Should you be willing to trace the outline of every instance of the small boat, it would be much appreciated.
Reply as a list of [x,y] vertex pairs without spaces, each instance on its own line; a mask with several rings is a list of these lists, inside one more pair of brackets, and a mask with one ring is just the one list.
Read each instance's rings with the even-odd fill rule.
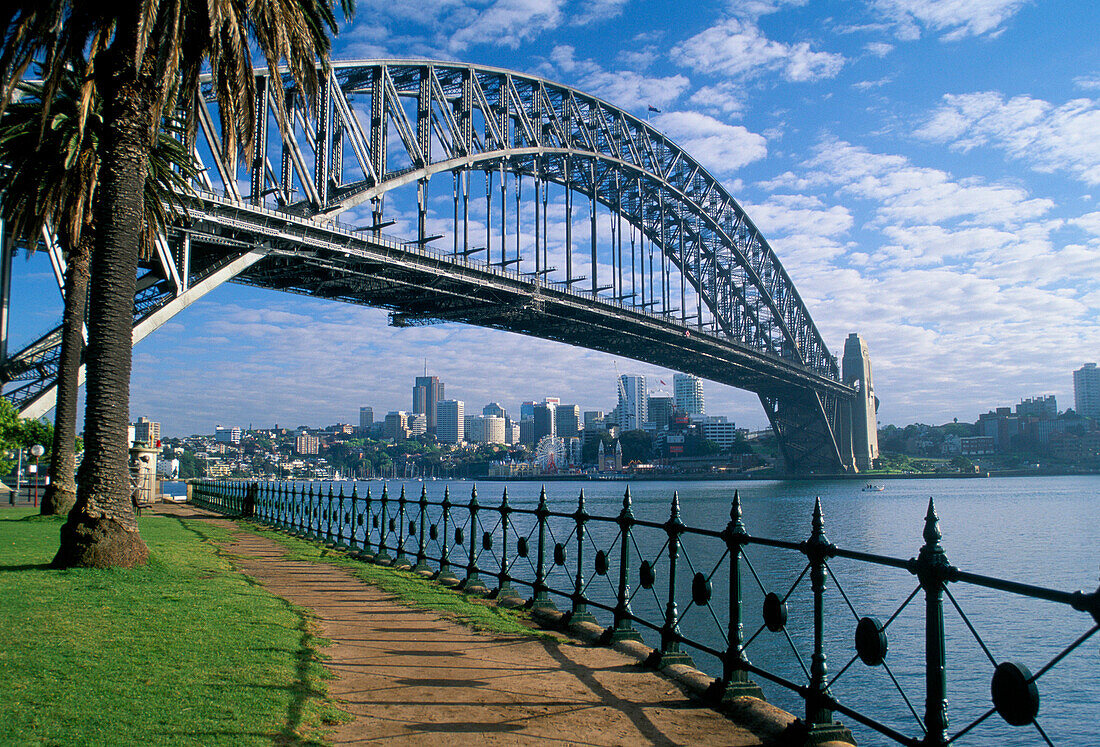
[[862,488],[862,492],[880,492],[884,491],[885,487],[884,485],[877,485],[869,483]]

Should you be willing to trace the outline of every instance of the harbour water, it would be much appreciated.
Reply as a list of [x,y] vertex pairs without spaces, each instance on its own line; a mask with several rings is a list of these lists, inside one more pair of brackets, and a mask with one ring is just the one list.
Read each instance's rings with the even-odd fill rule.
[[[552,511],[573,512],[582,488],[589,515],[616,516],[629,485],[635,518],[660,522],[668,519],[672,494],[678,493],[682,520],[687,526],[719,530],[727,524],[734,490],[740,495],[745,527],[750,535],[799,542],[809,537],[814,499],[820,497],[828,540],[845,549],[907,559],[919,553],[929,497],[934,498],[947,559],[960,570],[1066,591],[1096,591],[1100,564],[1100,476],[947,480],[892,480],[882,492],[864,492],[863,483],[850,481],[730,482],[478,482],[479,503],[497,506],[506,486],[512,506],[532,509],[543,486]],[[922,735],[916,715],[924,715],[924,593],[902,607],[918,585],[906,570],[835,558],[828,562],[825,647],[831,692],[840,701],[912,737]],[[945,607],[950,735],[991,709],[990,684],[995,662],[1018,661],[1035,673],[1095,624],[1091,617],[1062,605],[959,583],[950,585]],[[795,551],[751,545],[744,552],[752,571],[741,569],[746,653],[752,663],[795,682],[806,683],[812,645],[812,599],[804,556]],[[1100,739],[1099,633],[1037,680],[1041,700],[1038,723],[1054,745],[1084,745]],[[729,576],[724,542],[685,534],[680,561],[678,602],[682,635],[719,650],[724,649],[728,599],[721,591]],[[664,613],[666,584],[660,580],[650,589],[639,588],[638,569],[641,559],[666,563],[665,533],[657,529],[636,529],[631,550],[632,612],[659,623]],[[887,670],[867,666],[855,658],[854,633],[857,617],[893,618],[888,628]],[[1036,727],[1010,727],[994,712],[960,739],[961,744],[1033,745],[1046,743]],[[436,501],[448,487],[452,502],[465,504],[475,483],[469,481],[389,482],[391,499],[405,486],[412,513],[422,488]],[[613,523],[589,522],[585,565],[590,567],[595,549],[606,549],[616,565],[618,527]],[[788,596],[789,616],[785,632],[773,633],[763,627],[761,608],[765,591]],[[590,573],[586,592],[604,603],[613,603],[615,568],[605,579]],[[783,688],[761,680],[767,699],[799,715],[802,701]],[[698,572],[709,578],[715,591],[709,607],[691,604],[691,578]],[[551,545],[560,542],[571,552],[572,522],[562,518],[550,520]],[[888,738],[839,716],[863,744],[890,744]],[[573,582],[568,562],[551,573],[550,585],[567,591]],[[722,666],[712,655],[688,649],[701,669],[717,675]],[[481,555],[482,577],[492,582],[498,547]],[[489,510],[481,514],[481,529],[499,537],[499,516]],[[517,515],[512,530],[520,536],[534,528],[533,518]],[[377,482],[356,484],[361,498],[369,486],[377,503],[382,484]],[[452,564],[461,567],[468,544],[452,550]],[[521,561],[514,558],[513,575],[524,575]],[[655,632],[641,631],[651,645],[659,641]],[[567,610],[570,600],[557,596],[558,606]],[[608,614],[597,614],[602,625],[611,622]],[[454,511],[460,525],[468,511]]]

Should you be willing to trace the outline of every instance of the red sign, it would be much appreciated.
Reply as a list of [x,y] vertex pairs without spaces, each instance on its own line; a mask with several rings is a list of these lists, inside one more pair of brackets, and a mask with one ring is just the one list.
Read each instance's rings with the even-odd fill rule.
[[673,454],[678,454],[683,453],[683,445],[669,445],[669,452]]

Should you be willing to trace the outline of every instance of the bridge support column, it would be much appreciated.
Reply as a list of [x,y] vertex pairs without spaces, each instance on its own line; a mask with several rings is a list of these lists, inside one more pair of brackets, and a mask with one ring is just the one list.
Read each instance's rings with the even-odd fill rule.
[[870,470],[879,456],[877,434],[877,411],[878,401],[875,395],[870,360],[867,346],[857,333],[851,333],[846,340],[842,362],[842,381],[858,390],[856,396],[850,403],[850,441],[856,470]]

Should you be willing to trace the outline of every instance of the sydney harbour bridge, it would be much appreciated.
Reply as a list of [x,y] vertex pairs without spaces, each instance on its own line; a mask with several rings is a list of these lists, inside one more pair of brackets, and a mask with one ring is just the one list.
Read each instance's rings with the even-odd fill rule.
[[[237,168],[221,149],[216,105],[210,92],[197,103],[201,128],[194,155],[204,168],[188,209],[157,242],[156,256],[139,269],[132,338],[138,342],[206,293],[227,281],[387,309],[394,327],[461,322],[592,348],[702,377],[757,394],[778,437],[788,471],[829,473],[865,468],[876,455],[875,401],[866,349],[854,334],[846,343],[842,371],[773,250],[734,198],[700,163],[648,123],[581,91],[513,71],[457,63],[403,60],[336,63],[323,78],[317,106],[307,104],[288,76],[257,70],[255,156]],[[4,240],[1,373],[6,395],[25,416],[40,416],[53,407],[61,329],[53,329],[18,352],[7,351],[7,317],[13,242]],[[60,283],[66,259],[47,231],[42,240]],[[277,97],[283,97],[290,126],[276,126]],[[409,235],[393,236],[386,229],[407,224]]]

